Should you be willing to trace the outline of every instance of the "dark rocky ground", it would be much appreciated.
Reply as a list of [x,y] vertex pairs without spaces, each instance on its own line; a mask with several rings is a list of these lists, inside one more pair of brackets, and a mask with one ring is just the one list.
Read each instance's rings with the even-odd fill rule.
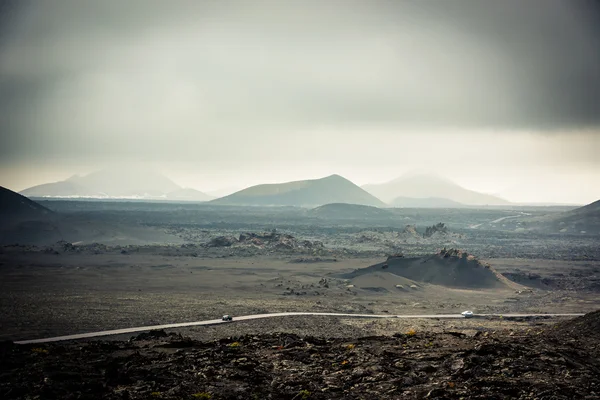
[[255,336],[248,335],[206,342],[197,341],[178,335],[158,331],[142,334],[127,341],[101,341],[40,345],[17,345],[5,341],[0,347],[0,399],[96,399],[361,399],[597,399],[600,395],[600,311],[578,319],[540,329],[534,328],[518,332],[501,330],[480,332],[474,335],[448,331],[443,333],[409,332],[392,336],[365,337],[356,339],[330,339],[278,333]]
[[[295,310],[390,313],[457,312],[470,308],[477,312],[578,312],[597,309],[600,250],[597,233],[561,233],[530,231],[523,226],[525,216],[545,215],[549,210],[443,210],[397,209],[392,217],[344,220],[308,215],[306,210],[285,208],[217,208],[201,205],[57,201],[43,203],[52,210],[64,214],[65,222],[82,229],[56,230],[56,239],[37,246],[9,245],[0,247],[0,337],[22,339],[123,327],[214,318],[227,312],[234,315]],[[557,399],[600,398],[600,315],[596,313],[556,327],[524,323],[517,329],[492,321],[474,319],[450,323],[414,322],[405,327],[398,318],[368,323],[306,318],[225,324],[201,331],[179,330],[182,335],[160,332],[140,335],[132,341],[121,337],[99,340],[41,345],[19,345],[0,341],[0,399],[295,399],[472,399]],[[408,257],[434,254],[444,247],[464,249],[491,263],[499,273],[525,287],[518,290],[470,291],[423,287],[414,291],[380,293],[344,283],[321,285],[323,278],[333,282],[333,275],[382,262],[388,255],[401,252]],[[4,244],[21,243],[12,236],[5,236]],[[431,231],[442,220],[448,229]],[[34,231],[55,238],[36,225]],[[394,332],[408,332],[412,326],[416,333],[390,335]]]
[[[43,200],[41,204],[56,213],[57,221],[30,221],[16,230],[4,232],[0,223],[0,245],[37,244],[39,248],[19,249],[23,251],[72,251],[95,254],[140,252],[172,256],[213,257],[249,257],[279,254],[336,258],[343,257],[379,257],[400,252],[408,256],[417,256],[434,253],[445,247],[461,248],[482,258],[507,258],[573,260],[600,260],[597,230],[531,230],[526,222],[529,218],[559,215],[565,210],[559,207],[521,207],[469,209],[418,209],[404,208],[379,210],[373,215],[358,215],[351,213],[347,216],[315,214],[312,210],[294,207],[235,207],[190,203],[163,203]],[[75,248],[66,248],[57,241],[75,244]],[[10,252],[14,249],[0,249],[0,252]],[[278,235],[269,235],[275,229]]]

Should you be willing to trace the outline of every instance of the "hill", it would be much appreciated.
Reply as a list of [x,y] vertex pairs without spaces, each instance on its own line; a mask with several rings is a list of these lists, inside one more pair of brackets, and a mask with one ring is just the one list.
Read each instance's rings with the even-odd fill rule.
[[293,206],[312,207],[332,203],[344,203],[373,206],[385,206],[383,202],[348,180],[338,175],[332,175],[321,179],[297,181],[279,184],[264,184],[250,187],[219,199],[214,200],[210,203],[222,205],[280,206]]
[[447,179],[430,174],[422,174],[408,174],[386,183],[380,184],[372,184],[364,185],[362,188],[377,197],[387,202],[392,202],[396,199],[401,198],[406,198],[419,199],[426,202],[431,198],[442,199],[443,202],[452,202],[460,203],[464,205],[506,205],[511,203],[503,199],[495,196],[466,189],[455,183]]
[[209,201],[210,197],[201,192],[190,189],[183,189],[168,178],[161,174],[143,169],[129,168],[118,169],[113,168],[94,172],[84,176],[75,175],[67,180],[39,185],[24,190],[20,193],[29,197],[85,198],[99,198],[152,199],[185,200],[181,197],[191,198],[195,201]]
[[35,202],[17,193],[5,188],[0,187],[0,244],[27,243],[25,244],[38,243],[47,239],[51,242],[63,239],[59,227],[56,225],[57,215],[50,210]]
[[552,232],[571,233],[600,234],[600,199],[588,205],[571,210],[529,220],[525,221],[528,227],[536,229],[548,230]]
[[108,213],[101,215],[96,215],[92,213],[80,214],[65,214],[54,212],[22,195],[0,186],[0,244],[43,245],[52,245],[60,241],[77,242],[89,244],[95,242],[106,244],[134,244],[138,245],[160,243],[180,243],[181,239],[160,229],[120,220],[119,216],[113,216]]
[[448,199],[442,198],[420,198],[398,197],[389,203],[392,207],[411,208],[460,208],[465,207],[465,205]]
[[308,213],[309,216],[326,219],[366,219],[389,218],[394,216],[394,214],[387,210],[371,206],[353,204],[337,203],[328,204],[311,209]]
[[0,221],[3,226],[9,223],[31,220],[35,220],[41,218],[46,218],[53,213],[48,209],[22,195],[0,186]]
[[355,279],[359,277],[372,276],[385,272],[414,281],[448,287],[477,289],[490,288],[506,288],[517,286],[500,275],[489,266],[482,263],[474,257],[458,250],[443,250],[433,256],[408,258],[402,257],[391,257],[386,261],[342,275],[343,279]]
[[583,316],[567,321],[562,322],[558,324],[554,328],[550,333],[557,336],[564,337],[572,337],[593,338],[600,339],[600,310],[594,312],[588,313]]

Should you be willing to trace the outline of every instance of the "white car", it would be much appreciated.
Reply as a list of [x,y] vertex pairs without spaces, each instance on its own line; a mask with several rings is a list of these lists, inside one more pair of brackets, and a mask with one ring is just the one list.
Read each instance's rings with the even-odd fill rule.
[[232,321],[232,316],[228,315],[223,315],[222,320],[223,321]]
[[462,315],[466,318],[472,318],[474,315],[475,314],[471,311],[465,311],[460,314]]

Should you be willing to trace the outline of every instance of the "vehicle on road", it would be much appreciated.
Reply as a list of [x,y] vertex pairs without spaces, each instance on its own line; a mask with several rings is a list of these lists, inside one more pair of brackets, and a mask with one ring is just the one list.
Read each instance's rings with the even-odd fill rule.
[[225,321],[232,321],[232,316],[228,315],[223,315],[222,320]]
[[475,314],[471,311],[465,311],[460,314],[462,315],[466,318],[472,318],[474,315]]

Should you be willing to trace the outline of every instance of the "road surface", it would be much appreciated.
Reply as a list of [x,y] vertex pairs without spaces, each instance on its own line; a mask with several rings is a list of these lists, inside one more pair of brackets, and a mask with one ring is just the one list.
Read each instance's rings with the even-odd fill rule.
[[[134,333],[159,329],[167,329],[197,326],[208,326],[234,322],[267,318],[290,316],[327,316],[353,318],[396,318],[413,319],[417,318],[438,319],[461,319],[466,317],[460,314],[434,314],[412,315],[386,315],[364,314],[330,313],[296,312],[284,312],[278,313],[260,314],[234,317],[233,321],[223,321],[219,319],[159,325],[129,328],[86,333],[30,340],[25,340],[14,342],[17,344],[24,344],[43,343],[99,337],[105,336]],[[576,317],[585,315],[583,314],[475,314],[473,318],[500,316],[507,318],[534,317]]]
[[495,224],[508,219],[511,219],[529,216],[532,214],[528,213],[520,212],[520,214],[518,215],[507,216],[499,218],[488,223],[491,224]]

